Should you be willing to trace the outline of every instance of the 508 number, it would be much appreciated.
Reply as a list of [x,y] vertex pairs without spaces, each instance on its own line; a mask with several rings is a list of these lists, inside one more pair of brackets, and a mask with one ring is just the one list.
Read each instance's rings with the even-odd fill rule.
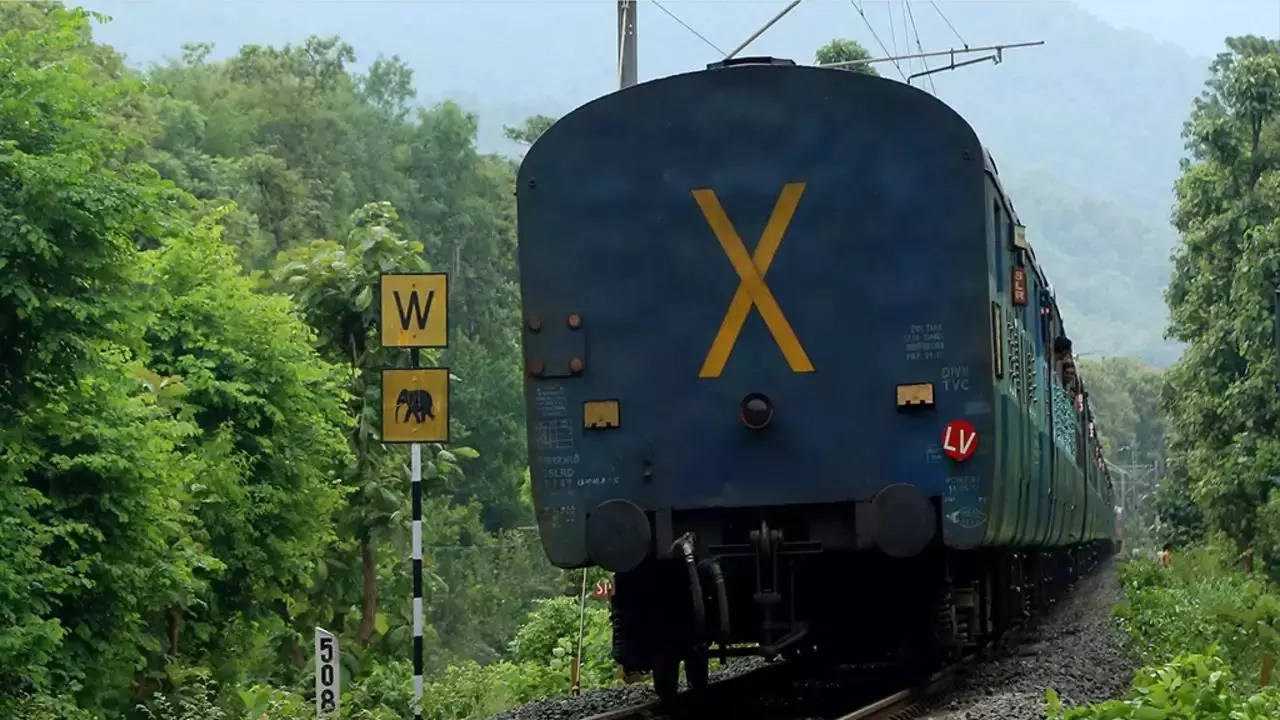
[[323,636],[320,640],[320,659],[323,664],[320,669],[320,682],[325,686],[320,693],[320,707],[322,711],[331,711],[336,709],[335,694],[332,686],[334,682],[334,668],[332,664],[334,657],[333,638]]

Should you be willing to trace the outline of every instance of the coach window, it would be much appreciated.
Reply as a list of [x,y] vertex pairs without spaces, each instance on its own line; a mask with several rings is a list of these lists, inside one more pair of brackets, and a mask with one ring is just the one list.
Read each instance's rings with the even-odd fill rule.
[[1003,294],[1004,289],[1003,282],[1005,274],[1004,263],[1006,249],[1004,239],[1002,216],[999,199],[993,200],[992,227],[992,235],[994,240],[996,287],[998,293]]

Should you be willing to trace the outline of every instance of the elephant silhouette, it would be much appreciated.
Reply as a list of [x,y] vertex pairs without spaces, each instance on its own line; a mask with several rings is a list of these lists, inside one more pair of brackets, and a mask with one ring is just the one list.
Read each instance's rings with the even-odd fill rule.
[[403,420],[399,421],[408,423],[411,417],[418,424],[424,423],[428,418],[435,419],[433,408],[433,400],[429,391],[421,389],[416,390],[404,389],[399,392],[396,403],[396,417],[400,418],[402,405],[404,409]]

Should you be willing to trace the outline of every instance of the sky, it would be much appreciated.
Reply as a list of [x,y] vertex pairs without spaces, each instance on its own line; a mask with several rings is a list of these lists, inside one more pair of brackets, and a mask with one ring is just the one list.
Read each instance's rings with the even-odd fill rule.
[[[84,6],[113,16],[97,36],[122,51],[137,67],[179,56],[182,42],[214,41],[214,60],[234,53],[242,44],[300,42],[309,35],[338,34],[357,50],[357,71],[380,55],[400,55],[414,71],[420,101],[427,104],[451,98],[482,117],[480,143],[483,149],[505,149],[500,125],[537,113],[560,115],[617,87],[616,0],[86,0]],[[811,63],[815,49],[834,36],[854,38],[877,55],[1042,39],[1048,31],[1041,18],[1062,15],[1035,11],[1034,6],[1080,6],[1111,25],[1147,35],[1207,60],[1220,49],[1222,38],[1232,33],[1280,34],[1280,0],[909,0],[805,0],[742,53],[767,54]],[[639,0],[639,76],[641,81],[700,68],[722,56],[710,44],[728,51],[788,4],[783,0]],[[1006,60],[1017,63],[1020,54],[1044,49],[1010,50]],[[1088,54],[1089,47],[1055,49]],[[681,25],[681,21],[708,39],[709,44]],[[965,68],[966,75],[989,73],[983,69]],[[943,88],[949,81],[939,75],[931,79]]]
[[[91,0],[84,5],[113,15],[120,21],[104,31],[103,38],[146,62],[172,52],[185,36],[212,34],[247,42],[318,30],[339,31],[368,25],[352,18],[374,17],[395,27],[402,21],[422,23],[420,41],[438,41],[437,33],[447,32],[459,44],[471,46],[479,56],[501,52],[503,44],[522,41],[546,28],[568,25],[584,40],[576,47],[562,47],[551,52],[574,52],[599,47],[601,38],[613,43],[614,0]],[[932,17],[934,4],[946,12],[979,6],[993,10],[1009,5],[1074,3],[1115,26],[1143,32],[1200,56],[1212,56],[1225,35],[1249,32],[1274,36],[1280,33],[1280,0],[935,0],[911,0],[913,12]],[[787,3],[782,0],[663,0],[660,4],[726,49],[747,36],[730,30],[764,22]],[[853,19],[844,0],[805,0],[783,23],[804,25],[829,14],[833,7]],[[677,26],[675,21],[649,0],[641,0],[641,37],[658,24]],[[856,4],[888,30],[887,6],[902,6],[902,0],[857,0]],[[702,44],[691,32],[684,38],[687,43]]]
[[1222,37],[1250,33],[1276,38],[1280,33],[1280,2],[1272,0],[1081,0],[1076,3],[1114,26],[1144,32],[1159,40],[1176,44],[1196,56],[1211,57],[1220,50]]
[[[483,114],[500,101],[504,114],[559,113],[616,88],[616,4],[614,0],[88,0],[83,5],[114,17],[98,31],[99,38],[123,51],[132,64],[143,65],[179,55],[183,41],[214,41],[214,59],[231,54],[242,44],[297,42],[312,34],[339,34],[358,50],[357,70],[381,54],[402,56],[415,71],[421,100],[429,102],[451,97]],[[1280,30],[1280,0],[910,0],[805,0],[743,53],[788,57],[807,63],[818,46],[835,35],[854,38],[879,55],[1035,39],[1044,29],[1029,23],[1011,28],[1002,17],[1027,17],[1027,5],[1076,4],[1115,26],[1141,32],[1207,59],[1218,51],[1223,36],[1248,32],[1276,35]],[[786,5],[785,0],[659,0],[640,0],[639,75],[642,80],[700,68],[720,55],[671,16],[678,18],[725,51],[738,44]]]

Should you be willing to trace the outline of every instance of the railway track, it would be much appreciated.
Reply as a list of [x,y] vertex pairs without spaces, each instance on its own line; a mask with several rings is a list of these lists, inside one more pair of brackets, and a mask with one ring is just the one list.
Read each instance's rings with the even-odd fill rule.
[[[590,716],[584,720],[673,720],[681,718],[708,717],[763,718],[797,720],[908,720],[919,716],[938,695],[951,687],[957,669],[966,659],[915,683],[883,676],[878,679],[841,677],[829,670],[817,677],[807,675],[807,668],[791,663],[780,663],[712,683],[702,697],[680,696],[675,702],[665,705],[656,700],[616,709]],[[904,688],[889,695],[883,695],[885,686]]]
[[905,689],[833,719],[834,720],[906,720],[920,716],[937,696],[951,687],[954,681],[957,664],[937,673],[917,687]]
[[[1018,651],[1038,630],[1043,616],[1028,623],[1018,623],[999,638],[967,652],[962,658],[926,678],[908,676],[902,669],[889,665],[853,665],[831,666],[802,659],[776,663],[714,682],[697,698],[685,693],[666,706],[657,699],[588,716],[581,720],[669,720],[712,717],[765,718],[772,720],[910,720],[926,716],[943,694],[953,689],[970,664],[986,662]],[[1078,591],[1075,582],[1068,589]]]

